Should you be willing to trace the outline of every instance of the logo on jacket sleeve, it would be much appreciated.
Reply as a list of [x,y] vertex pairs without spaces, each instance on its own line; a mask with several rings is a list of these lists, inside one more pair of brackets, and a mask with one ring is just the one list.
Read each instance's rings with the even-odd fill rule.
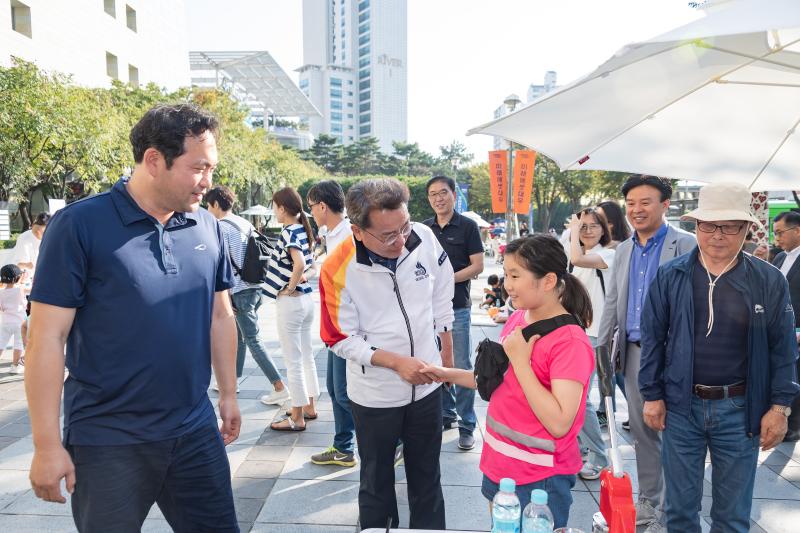
[[419,281],[428,277],[428,274],[426,268],[419,262],[416,263],[415,271],[416,281]]
[[447,254],[446,251],[443,251],[438,260],[438,265],[441,266],[447,258]]

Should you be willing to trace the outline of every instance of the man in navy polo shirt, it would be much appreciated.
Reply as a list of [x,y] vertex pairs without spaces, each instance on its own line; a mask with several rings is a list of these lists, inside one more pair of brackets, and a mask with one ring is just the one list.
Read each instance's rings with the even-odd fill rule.
[[[38,498],[64,504],[59,482],[65,478],[77,529],[82,532],[139,531],[153,503],[157,503],[174,531],[238,531],[231,490],[230,471],[224,447],[239,436],[240,417],[235,394],[236,329],[227,290],[233,285],[232,272],[218,224],[211,214],[197,207],[210,186],[217,159],[217,119],[196,107],[187,104],[151,108],[130,132],[135,164],[131,179],[120,179],[110,191],[71,204],[53,216],[41,248],[32,307],[26,385],[35,450],[29,478]],[[219,407],[222,426],[217,428],[214,410],[207,395],[212,364],[220,390]],[[64,383],[64,439],[59,434],[59,409],[65,360],[70,375]]]

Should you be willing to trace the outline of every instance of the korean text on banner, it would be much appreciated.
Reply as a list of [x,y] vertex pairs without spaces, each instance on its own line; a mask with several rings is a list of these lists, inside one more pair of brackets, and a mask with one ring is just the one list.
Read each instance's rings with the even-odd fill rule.
[[498,151],[489,151],[489,158],[490,190],[492,205],[492,213],[505,213],[507,205],[507,192],[506,188],[508,168],[508,153],[503,149]]
[[530,206],[534,169],[537,152],[529,150],[519,150],[514,153],[513,176],[513,209],[515,214],[528,214]]

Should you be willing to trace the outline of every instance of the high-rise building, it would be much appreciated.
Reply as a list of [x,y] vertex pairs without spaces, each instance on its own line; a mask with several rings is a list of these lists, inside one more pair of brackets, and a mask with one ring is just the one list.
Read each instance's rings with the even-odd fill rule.
[[72,75],[75,82],[84,86],[101,87],[110,85],[111,80],[116,79],[136,86],[152,82],[169,90],[190,84],[184,0],[78,0],[64,1],[42,0],[3,0],[6,7],[0,11],[0,65],[10,65],[12,56],[36,63],[43,70],[59,72]]
[[310,130],[315,136],[324,133],[337,137],[342,144],[349,144],[366,137],[376,137],[383,152],[392,152],[392,141],[406,142],[407,136],[407,0],[303,0],[303,35],[304,65],[298,69],[300,75],[299,86],[323,116],[309,118]]
[[[540,97],[550,92],[559,88],[557,85],[557,73],[554,71],[546,71],[544,78],[544,82],[542,85],[530,84],[527,92],[527,96],[525,104],[529,104]],[[493,146],[495,150],[507,149],[508,145],[508,141],[500,137],[493,136]],[[494,110],[493,116],[497,119],[511,112],[508,105],[505,103]],[[521,102],[518,102],[513,110],[519,109]]]

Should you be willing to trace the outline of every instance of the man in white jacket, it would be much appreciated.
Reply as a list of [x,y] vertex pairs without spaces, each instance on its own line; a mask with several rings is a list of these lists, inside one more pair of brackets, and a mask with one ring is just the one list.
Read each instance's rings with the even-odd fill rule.
[[321,337],[331,350],[347,360],[347,381],[361,464],[359,503],[361,528],[385,527],[389,518],[395,528],[399,523],[394,484],[394,450],[399,439],[403,441],[410,513],[410,527],[418,529],[445,529],[444,503],[441,489],[439,459],[441,443],[441,388],[419,371],[427,364],[452,365],[452,301],[454,289],[453,270],[445,252],[429,228],[411,222],[407,207],[410,191],[394,178],[358,181],[347,193],[346,204],[355,239],[342,244],[330,255],[322,267],[320,285],[322,302]]

